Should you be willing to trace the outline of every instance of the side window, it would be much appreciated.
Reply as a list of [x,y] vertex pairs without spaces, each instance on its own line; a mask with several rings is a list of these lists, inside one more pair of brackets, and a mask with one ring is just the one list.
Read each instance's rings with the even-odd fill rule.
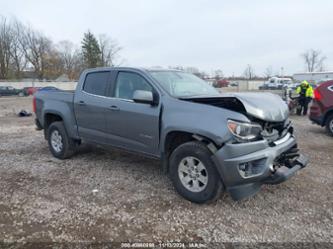
[[137,90],[153,91],[152,87],[151,86],[143,77],[136,73],[128,72],[119,72],[117,78],[116,82],[115,93],[114,92],[115,97],[119,98],[132,100],[134,92]]
[[96,95],[105,96],[106,94],[106,89],[108,84],[108,80],[109,72],[95,72],[87,74],[84,84],[83,89],[85,92],[90,93]]

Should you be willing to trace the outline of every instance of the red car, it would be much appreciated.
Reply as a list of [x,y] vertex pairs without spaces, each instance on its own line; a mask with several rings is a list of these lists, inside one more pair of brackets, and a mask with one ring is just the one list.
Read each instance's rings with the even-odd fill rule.
[[217,80],[214,85],[215,87],[219,88],[224,87],[228,87],[229,85],[229,81],[228,81],[225,79],[219,79],[221,80]]
[[27,96],[33,95],[39,88],[37,87],[26,87],[24,88],[23,89],[24,95]]
[[320,84],[315,90],[314,88],[314,98],[312,104],[310,108],[310,114],[309,116],[310,120],[317,124],[322,126],[326,126],[327,131],[333,136],[333,80],[331,80]]

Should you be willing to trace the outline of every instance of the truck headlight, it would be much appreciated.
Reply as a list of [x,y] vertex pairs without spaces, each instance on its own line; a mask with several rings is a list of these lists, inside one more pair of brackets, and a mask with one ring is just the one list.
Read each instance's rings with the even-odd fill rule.
[[230,121],[229,119],[227,124],[230,131],[235,137],[238,141],[243,142],[251,141],[255,140],[259,137],[262,130],[262,129],[261,125],[254,123],[248,123],[231,120]]

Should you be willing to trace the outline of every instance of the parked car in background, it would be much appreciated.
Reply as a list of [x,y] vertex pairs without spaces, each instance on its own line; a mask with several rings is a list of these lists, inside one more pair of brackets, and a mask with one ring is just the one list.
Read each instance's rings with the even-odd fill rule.
[[325,126],[327,131],[329,132],[329,134],[333,136],[333,80],[322,83],[314,89],[314,98],[312,102],[312,104],[310,108],[310,114],[309,116],[310,120],[317,124],[321,126]]
[[38,89],[38,87],[24,87],[23,90],[24,96],[29,96],[34,94]]
[[215,200],[223,190],[228,191],[234,199],[242,199],[258,192],[262,184],[277,184],[287,180],[308,163],[308,158],[299,153],[291,122],[288,118],[288,107],[279,96],[269,93],[236,93],[222,94],[195,75],[175,70],[147,70],[135,68],[114,67],[85,70],[81,75],[75,91],[39,91],[34,95],[33,103],[37,128],[43,131],[51,152],[56,158],[65,159],[73,155],[81,142],[117,147],[161,160],[164,171],[168,172],[178,193],[190,201],[201,203]]
[[289,78],[283,78],[275,77],[271,77],[270,79],[261,86],[259,86],[259,89],[262,90],[268,90],[281,89],[290,85],[293,83],[291,79]]
[[234,87],[235,87],[239,86],[239,82],[232,82],[228,85]]
[[58,88],[51,86],[46,86],[48,87],[43,87],[38,89],[38,91],[51,91],[60,90]]
[[20,96],[24,96],[24,94],[23,89],[18,89],[14,88],[11,86],[0,86],[0,96],[12,96],[16,95]]
[[216,80],[213,85],[213,86],[217,88],[228,87],[229,85],[229,81],[228,81],[225,79],[219,79],[221,80]]
[[299,82],[297,83],[293,83],[288,86],[288,89],[295,91],[300,84]]
[[267,90],[271,89],[270,84],[269,86],[269,82],[264,82],[263,84],[259,86],[259,90]]

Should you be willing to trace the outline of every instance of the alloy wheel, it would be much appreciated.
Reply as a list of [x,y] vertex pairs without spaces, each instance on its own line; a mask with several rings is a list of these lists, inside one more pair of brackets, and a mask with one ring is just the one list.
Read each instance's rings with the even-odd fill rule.
[[192,192],[199,192],[203,191],[206,187],[208,182],[208,172],[205,166],[198,158],[190,156],[183,158],[179,164],[178,169],[178,175],[181,182],[184,187],[188,190]]
[[54,150],[54,151],[58,153],[62,151],[63,147],[63,144],[62,137],[58,130],[54,130],[51,134],[51,143],[52,147]]

